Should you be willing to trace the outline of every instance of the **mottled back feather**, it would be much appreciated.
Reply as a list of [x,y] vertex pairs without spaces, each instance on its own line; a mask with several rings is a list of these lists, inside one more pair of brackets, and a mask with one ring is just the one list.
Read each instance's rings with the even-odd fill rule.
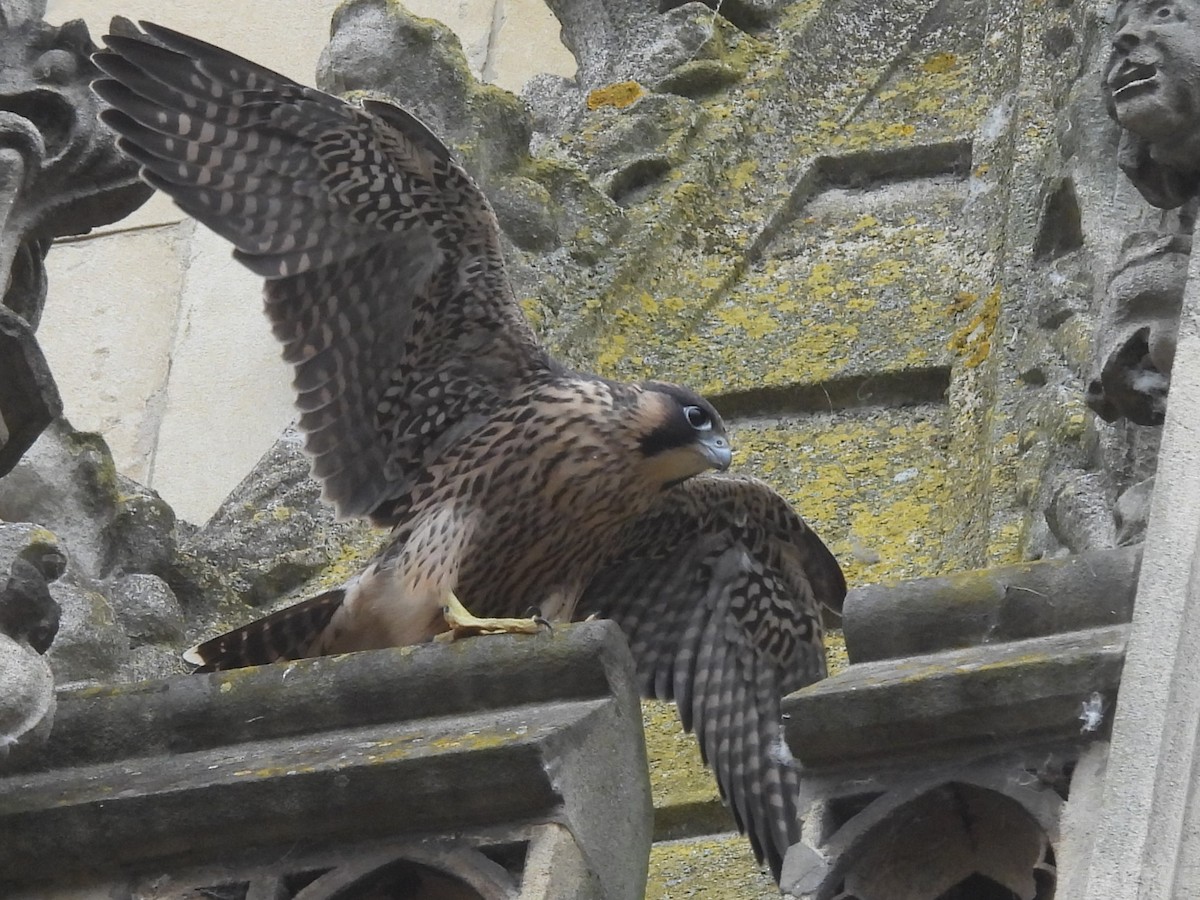
[[415,479],[432,458],[483,422],[494,407],[553,365],[537,342],[510,289],[502,260],[496,220],[484,196],[433,133],[409,113],[377,100],[354,106],[194,38],[144,22],[149,39],[111,35],[94,61],[108,76],[93,87],[112,106],[101,118],[121,136],[120,147],[142,165],[143,178],[168,194],[188,213],[234,244],[236,258],[265,279],[266,310],[286,360],[293,365],[301,427],[325,496],[343,517],[368,516],[381,525],[402,520]]

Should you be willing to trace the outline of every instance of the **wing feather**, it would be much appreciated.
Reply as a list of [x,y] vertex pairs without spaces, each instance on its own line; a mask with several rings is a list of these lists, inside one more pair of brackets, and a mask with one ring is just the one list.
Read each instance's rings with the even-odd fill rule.
[[504,269],[495,217],[481,192],[433,133],[409,113],[377,100],[354,106],[204,42],[150,23],[142,23],[143,35],[110,35],[95,61],[105,75],[92,87],[111,106],[101,116],[120,136],[120,146],[142,166],[142,178],[170,195],[187,212],[233,244],[236,259],[266,279],[265,308],[286,360],[293,365],[301,428],[326,497],[343,517],[366,515],[380,524],[394,524],[431,454],[468,435],[499,404],[552,365],[516,303]]
[[839,566],[824,544],[777,493],[753,478],[709,475],[697,477],[664,493],[657,506],[626,529],[621,548],[584,592],[577,615],[597,614],[616,620],[627,634],[644,694],[676,703],[684,729],[695,732],[703,760],[714,769],[721,793],[760,861],[765,859],[777,881],[787,847],[799,840],[796,773],[783,752],[780,697],[825,676],[821,608],[839,610],[847,588]]

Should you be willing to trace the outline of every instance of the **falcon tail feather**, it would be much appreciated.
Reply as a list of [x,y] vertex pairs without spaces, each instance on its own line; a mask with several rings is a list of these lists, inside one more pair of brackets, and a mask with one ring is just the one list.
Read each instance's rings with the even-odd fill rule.
[[185,660],[199,667],[194,671],[203,673],[301,658],[312,655],[312,645],[320,636],[345,599],[345,589],[337,587],[192,647],[183,654]]

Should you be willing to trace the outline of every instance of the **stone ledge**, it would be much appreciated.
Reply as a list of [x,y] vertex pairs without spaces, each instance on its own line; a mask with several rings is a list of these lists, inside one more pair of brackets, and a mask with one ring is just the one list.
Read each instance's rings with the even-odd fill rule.
[[[501,708],[607,697],[624,680],[629,651],[616,625],[586,623],[533,637],[490,636],[487,640],[388,649],[200,675],[89,688],[61,693],[54,740],[36,764],[43,768],[59,768],[165,753],[183,753],[234,744],[439,716],[464,715]],[[413,690],[433,684],[437,690]]]
[[1128,623],[1131,619],[1142,554],[1141,545],[1096,551],[1080,555],[931,578],[921,578],[894,584],[875,584],[851,589],[843,605],[843,628],[852,664],[1051,634]]
[[97,879],[170,871],[243,856],[248,847],[277,854],[294,845],[353,845],[376,839],[463,835],[504,825],[527,830],[547,821],[563,824],[579,849],[581,875],[603,887],[596,897],[640,899],[644,886],[652,817],[640,712],[628,649],[615,624],[595,621],[531,638],[496,637],[367,653],[65,693],[46,754],[0,779],[0,867],[8,889],[70,877]]
[[1119,625],[1037,638],[854,665],[842,673],[790,695],[782,701],[786,736],[794,756],[805,766],[830,765],[955,748],[985,737],[993,745],[1024,740],[1079,736],[1081,704],[1097,691],[1111,707],[1119,683],[1128,627]]

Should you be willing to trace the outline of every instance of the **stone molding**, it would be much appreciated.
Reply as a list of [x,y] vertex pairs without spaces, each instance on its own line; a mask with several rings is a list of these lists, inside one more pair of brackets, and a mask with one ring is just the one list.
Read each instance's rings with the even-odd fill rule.
[[[63,693],[50,742],[36,755],[15,756],[0,781],[0,893],[7,897],[70,897],[66,884],[87,884],[94,894],[167,882],[180,889],[151,895],[164,898],[192,896],[184,889],[245,884],[247,896],[310,898],[342,896],[332,889],[403,865],[428,868],[472,888],[461,896],[517,898],[522,879],[543,889],[520,892],[521,898],[570,896],[640,900],[644,892],[652,816],[640,711],[629,652],[615,624],[596,621],[524,640],[502,637],[325,658],[238,671]],[[268,884],[299,884],[299,875],[316,871],[319,876],[295,893],[266,893]]]
[[1020,565],[851,590],[844,605],[845,631],[852,664],[844,671],[784,699],[786,740],[801,769],[802,841],[789,850],[781,887],[806,900],[929,900],[951,889],[969,890],[972,878],[985,878],[1027,900],[1053,897],[1060,869],[1076,875],[1086,853],[1090,821],[1067,815],[1078,796],[1093,803],[1104,777],[1080,762],[1102,749],[1121,674],[1142,549],[1133,546]]

